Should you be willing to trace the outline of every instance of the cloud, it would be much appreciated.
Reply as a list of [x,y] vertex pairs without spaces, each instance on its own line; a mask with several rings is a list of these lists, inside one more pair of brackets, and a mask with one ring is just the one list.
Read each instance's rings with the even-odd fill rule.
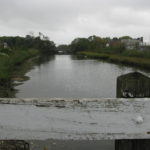
[[57,43],[70,43],[74,38],[78,37],[89,36],[95,34],[101,36],[121,36],[127,34],[135,37],[140,36],[144,36],[148,41],[150,26],[150,0],[133,0],[135,1],[127,0],[65,0],[4,0],[0,0],[0,27],[1,35],[26,35],[28,32],[33,31],[37,33],[40,31],[49,36],[53,40]]

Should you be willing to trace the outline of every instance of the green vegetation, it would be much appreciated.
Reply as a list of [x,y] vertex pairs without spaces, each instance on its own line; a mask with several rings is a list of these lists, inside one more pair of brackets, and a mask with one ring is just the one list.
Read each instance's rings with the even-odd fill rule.
[[146,58],[150,58],[150,48],[149,46],[149,50],[140,50],[142,51],[134,50],[127,50],[122,53],[123,56],[133,57]]
[[[142,45],[143,41],[142,37],[135,39],[129,36],[125,36],[118,38],[117,37],[111,38],[108,37],[104,38],[99,37],[94,35],[87,38],[77,38],[72,41],[70,45],[60,45],[56,47],[54,42],[50,41],[48,37],[39,32],[39,35],[35,37],[33,34],[27,35],[24,37],[15,36],[17,37],[0,37],[0,91],[2,91],[6,88],[9,88],[9,90],[13,90],[11,81],[15,71],[19,68],[20,65],[30,58],[36,56],[46,56],[47,58],[51,55],[58,53],[63,54],[76,54],[85,55],[97,59],[103,59],[112,62],[121,63],[150,69],[150,46],[146,46]],[[7,92],[4,96],[8,96]],[[0,93],[0,97],[2,97],[1,92]]]
[[76,53],[84,51],[91,51],[101,53],[122,53],[125,49],[125,45],[123,43],[122,44],[118,38],[112,38],[114,39],[107,38],[103,38],[96,36],[91,36],[87,38],[77,38],[72,41],[70,45],[71,49],[73,53]]
[[10,79],[10,78],[15,66],[17,66],[24,62],[25,60],[38,54],[38,51],[34,49],[29,49],[25,51],[23,50],[16,50],[11,54],[8,56],[9,55],[0,56],[0,81],[2,80],[6,80]]
[[109,54],[101,53],[89,52],[85,51],[87,52],[81,52],[77,54],[88,56],[86,57],[97,59],[101,59],[106,60],[110,62],[120,63],[129,65],[136,66],[147,69],[150,69],[150,59],[148,58],[131,57],[124,56],[115,54]]
[[117,37],[110,39],[112,38],[103,38],[95,36],[91,36],[87,38],[76,38],[75,41],[74,39],[70,45],[72,52],[76,54],[80,54],[97,59],[104,59],[108,61],[119,63],[128,64],[128,65],[137,66],[150,69],[150,46],[141,46],[139,45],[143,42],[143,38],[142,37],[140,38],[134,39],[129,36],[125,36],[118,38]]
[[28,35],[25,37],[0,37],[0,97],[7,96],[7,94],[3,95],[1,95],[1,91],[5,90],[7,88],[13,90],[12,87],[11,78],[13,77],[13,73],[16,69],[17,68],[28,59],[35,56],[42,56],[46,55],[46,56],[50,55],[55,54],[56,50],[55,44],[42,34],[40,33],[38,37],[34,37],[30,35]]

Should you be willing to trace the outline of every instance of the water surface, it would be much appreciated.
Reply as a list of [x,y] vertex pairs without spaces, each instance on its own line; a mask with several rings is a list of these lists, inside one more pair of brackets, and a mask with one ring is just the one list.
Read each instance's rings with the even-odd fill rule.
[[[62,98],[60,97],[71,98],[102,98],[100,97],[109,98],[107,97],[116,98],[116,81],[118,76],[131,72],[138,71],[142,72],[137,69],[131,67],[127,67],[120,65],[113,64],[97,60],[87,59],[80,59],[75,56],[67,55],[55,55],[43,63],[37,65],[29,72],[26,74],[31,79],[16,87],[19,92],[15,96],[20,98],[33,97],[41,98],[48,97],[57,97]],[[143,72],[147,75],[150,73]]]

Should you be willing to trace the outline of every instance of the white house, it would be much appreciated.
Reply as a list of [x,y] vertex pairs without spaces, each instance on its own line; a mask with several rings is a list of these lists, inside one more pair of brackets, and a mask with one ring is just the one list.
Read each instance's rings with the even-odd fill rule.
[[106,45],[107,48],[111,46],[110,45],[108,42]]
[[121,43],[125,44],[126,48],[126,49],[131,50],[140,49],[140,46],[143,46],[144,42],[143,44],[143,38],[141,37],[142,38],[132,39],[121,39]]
[[6,49],[8,48],[8,45],[5,41],[3,44],[3,48]]

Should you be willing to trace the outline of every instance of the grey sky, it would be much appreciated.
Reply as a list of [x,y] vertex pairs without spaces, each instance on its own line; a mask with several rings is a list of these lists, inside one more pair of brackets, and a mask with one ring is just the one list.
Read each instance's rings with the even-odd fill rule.
[[0,36],[7,35],[17,35],[24,36],[32,30],[36,35],[39,31],[49,36],[51,40],[52,40],[58,44],[66,43],[70,43],[74,38],[79,37],[87,37],[91,35],[96,35],[104,37],[109,37],[128,35],[135,37],[144,36],[145,41],[150,41],[150,0],[0,0]]

